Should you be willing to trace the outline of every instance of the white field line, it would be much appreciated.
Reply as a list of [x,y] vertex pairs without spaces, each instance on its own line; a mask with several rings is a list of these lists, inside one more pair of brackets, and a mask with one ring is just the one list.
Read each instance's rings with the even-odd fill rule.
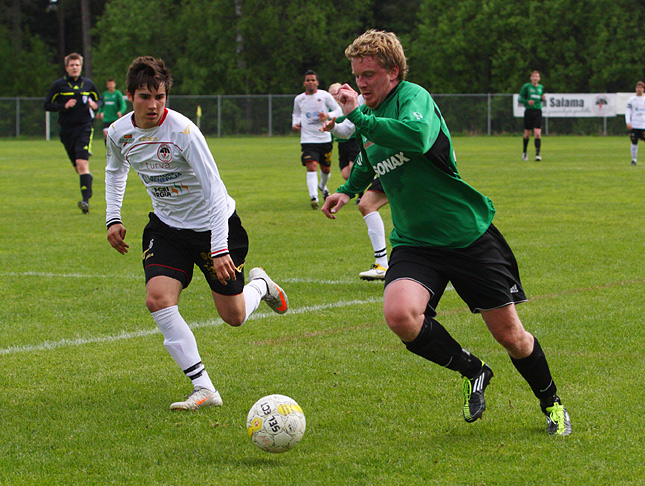
[[[134,275],[123,274],[113,275],[87,274],[73,273],[61,273],[43,272],[30,271],[26,272],[10,272],[0,273],[0,276],[13,277],[32,277],[55,278],[72,278],[95,279],[139,279],[143,282],[144,278],[144,274]],[[358,278],[346,279],[329,280],[310,278],[292,278],[280,279],[279,282],[294,283],[307,283],[323,285],[328,284],[334,285],[339,284],[347,285],[348,284],[364,284],[368,283],[363,281]],[[375,283],[383,283],[378,281]],[[375,282],[369,282],[373,284]]]
[[[151,328],[111,335],[71,339],[64,339],[57,341],[46,341],[39,344],[11,346],[7,348],[0,348],[0,356],[20,353],[49,350],[60,348],[71,347],[99,343],[108,343],[117,341],[147,337],[159,332],[157,328]],[[71,278],[96,279],[108,278],[113,279],[143,279],[143,275],[131,275],[125,274],[111,275],[69,273],[58,273],[30,271],[26,272],[10,272],[0,273],[0,276],[17,277]],[[382,302],[381,296],[364,300],[343,301],[315,306],[307,306],[290,310],[288,314],[304,314],[326,309],[347,307]],[[382,282],[366,282],[357,278],[340,280],[327,280],[311,278],[285,278],[279,282],[294,283],[304,283],[318,285],[343,285],[354,284],[369,285],[382,284]],[[208,321],[189,324],[191,328],[218,326],[223,324],[222,319],[213,319]],[[249,317],[248,321],[269,317],[275,314],[268,312],[256,312]],[[453,290],[449,284],[447,291]]]
[[[94,337],[71,339],[64,339],[57,341],[46,341],[40,344],[11,346],[7,348],[0,348],[0,356],[41,351],[80,346],[88,344],[99,344],[146,337],[159,333],[158,328],[151,328],[128,332],[124,332],[116,335],[94,336]],[[305,314],[327,309],[349,307],[367,304],[382,302],[381,296],[362,300],[341,301],[333,303],[310,306],[306,306],[290,310],[286,316],[293,314]],[[193,329],[207,327],[219,326],[223,324],[222,320],[218,318],[205,321],[188,324]],[[271,316],[275,316],[274,312],[255,312],[249,317],[248,321],[262,319]]]

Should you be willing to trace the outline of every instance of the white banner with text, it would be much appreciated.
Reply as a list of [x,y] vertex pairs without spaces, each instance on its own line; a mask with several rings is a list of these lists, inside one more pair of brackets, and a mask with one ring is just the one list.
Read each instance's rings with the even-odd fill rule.
[[[546,93],[545,99],[542,103],[542,112],[544,117],[613,117],[617,115],[616,104],[617,97],[615,93],[598,93],[594,94],[584,93]],[[524,117],[525,106],[519,102],[519,94],[513,95],[514,117]]]

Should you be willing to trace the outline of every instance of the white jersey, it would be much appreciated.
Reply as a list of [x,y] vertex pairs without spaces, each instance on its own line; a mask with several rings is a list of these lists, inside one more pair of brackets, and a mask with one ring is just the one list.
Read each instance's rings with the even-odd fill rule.
[[228,253],[228,220],[235,210],[235,202],[227,193],[226,188],[220,177],[216,164],[201,132],[189,119],[177,112],[167,108],[158,126],[148,129],[142,129],[135,126],[133,113],[124,116],[109,126],[106,148],[107,161],[105,182],[107,223],[121,222],[121,209],[130,165],[137,172],[152,200],[154,213],[162,221],[171,227],[199,231],[211,231],[211,253],[215,256]]
[[[335,124],[331,131],[334,136],[340,139],[348,139],[354,135],[355,131],[355,126],[352,121],[347,118],[340,123]],[[365,103],[363,96],[359,95],[357,99],[359,107]]]
[[292,126],[300,124],[301,128],[301,143],[325,143],[332,141],[330,132],[322,132],[319,130],[323,124],[319,118],[319,112],[328,113],[330,118],[342,116],[342,110],[336,101],[327,91],[318,89],[315,93],[310,95],[305,92],[298,95],[294,100],[294,104],[292,118]]
[[645,129],[645,95],[639,96],[634,95],[627,101],[625,116],[626,124],[631,124],[632,128],[641,129]]

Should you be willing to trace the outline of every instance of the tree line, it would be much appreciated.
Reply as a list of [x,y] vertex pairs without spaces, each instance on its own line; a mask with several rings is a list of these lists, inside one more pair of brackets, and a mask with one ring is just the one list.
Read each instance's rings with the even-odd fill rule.
[[344,48],[359,34],[370,28],[394,31],[402,40],[411,68],[407,79],[425,86],[431,93],[517,93],[533,68],[542,71],[542,82],[549,92],[598,92],[631,91],[636,81],[645,77],[640,45],[645,17],[642,0],[363,0],[349,4],[331,0],[159,0],[0,0],[0,5],[6,13],[0,21],[0,96],[44,96],[52,80],[63,75],[62,56],[67,52],[91,53],[89,67],[97,86],[102,87],[107,77],[114,77],[121,89],[130,60],[143,54],[163,58],[174,74],[173,94],[283,94],[300,92],[305,70],[312,69],[319,73],[322,88],[334,82],[352,82],[350,64],[344,57]]

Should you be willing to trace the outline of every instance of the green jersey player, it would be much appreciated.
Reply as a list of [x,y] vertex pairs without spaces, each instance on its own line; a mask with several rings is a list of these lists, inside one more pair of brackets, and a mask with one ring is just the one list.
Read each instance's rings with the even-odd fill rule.
[[524,122],[523,147],[522,160],[528,160],[527,149],[531,131],[534,133],[534,142],[536,154],[535,157],[536,162],[541,160],[540,150],[541,146],[542,110],[542,103],[545,99],[544,88],[540,83],[540,74],[538,70],[533,70],[530,76],[530,82],[523,85],[519,94],[519,100],[525,107]]
[[106,82],[106,86],[107,90],[102,94],[104,104],[99,110],[97,118],[103,121],[104,142],[107,140],[107,134],[109,126],[125,114],[127,107],[124,95],[116,87],[116,83],[113,78],[109,78]]
[[349,198],[369,186],[375,174],[379,177],[391,207],[394,228],[390,237],[393,248],[385,278],[384,313],[386,323],[412,353],[463,375],[463,416],[468,423],[480,418],[486,408],[484,392],[494,373],[489,366],[463,348],[436,319],[436,308],[449,281],[474,313],[480,313],[493,336],[509,353],[511,361],[533,390],[547,419],[547,433],[564,436],[571,433],[570,419],[557,394],[545,355],[537,339],[524,329],[514,304],[526,301],[513,253],[501,234],[491,223],[495,212],[492,201],[461,179],[457,169],[455,156],[449,131],[439,109],[427,91],[420,86],[405,81],[407,62],[398,38],[393,33],[371,30],[356,38],[345,52],[366,105],[358,107],[357,94],[348,84],[342,85],[337,97],[345,114],[355,125],[361,147],[361,156],[354,165],[348,181],[326,200],[322,210],[331,220]]

